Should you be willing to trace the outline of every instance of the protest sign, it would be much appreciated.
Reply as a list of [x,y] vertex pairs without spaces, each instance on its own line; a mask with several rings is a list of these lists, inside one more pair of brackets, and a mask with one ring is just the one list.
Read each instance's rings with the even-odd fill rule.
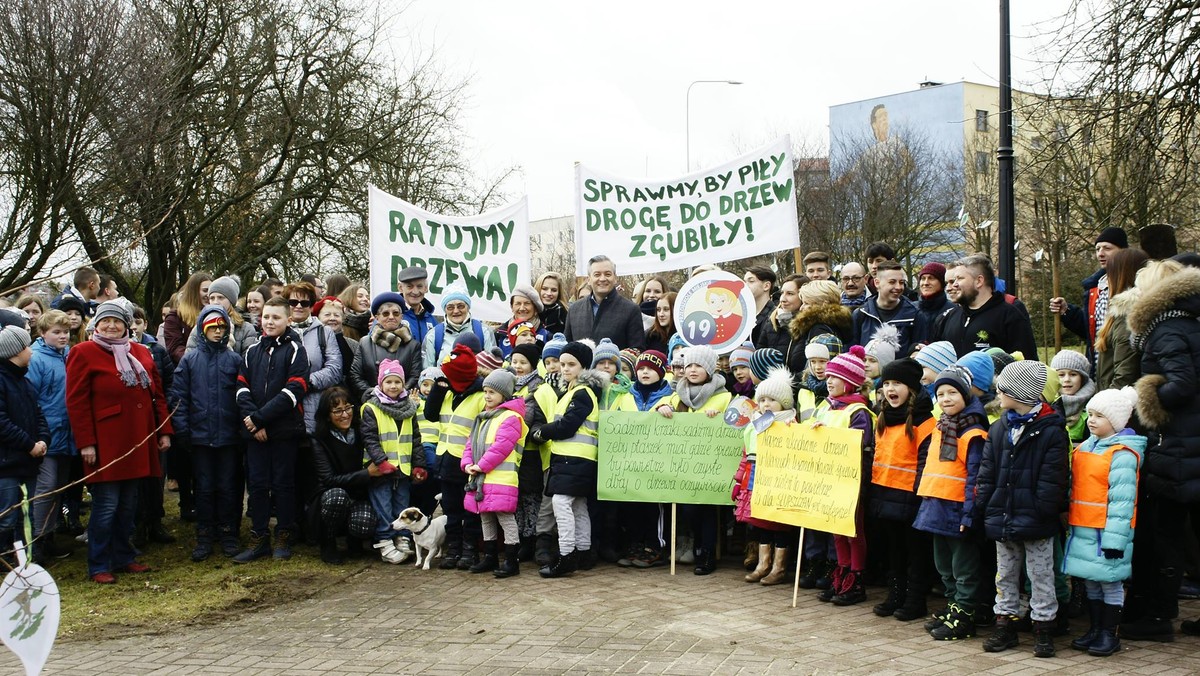
[[823,426],[815,428],[807,424],[795,424],[786,426],[774,426],[757,437],[757,458],[751,502],[751,515],[756,518],[849,536],[855,536],[854,516],[859,496],[862,455],[862,431]]
[[[40,673],[48,658],[56,638],[60,617],[60,594],[55,581],[47,570],[27,559],[29,551],[21,541],[14,546],[18,564],[5,577],[0,587],[0,639],[21,661],[28,676],[35,676]],[[26,538],[29,539],[30,524],[26,518]]]
[[649,273],[742,258],[799,247],[799,238],[792,156],[788,136],[765,147],[717,167],[662,182],[620,178],[581,164],[576,164],[576,207],[575,211],[577,274],[587,275],[586,262],[591,255],[604,254],[612,258],[620,275]]
[[398,291],[397,274],[406,267],[419,266],[428,269],[428,298],[441,314],[440,298],[450,286],[464,287],[471,300],[472,318],[500,322],[508,320],[512,314],[508,300],[513,288],[520,284],[529,285],[531,278],[527,204],[524,198],[515,203],[478,216],[461,217],[432,214],[372,186],[369,190],[369,243],[371,290],[373,296],[388,291]]
[[674,319],[681,338],[688,346],[707,345],[719,354],[726,353],[748,340],[755,323],[757,309],[752,292],[743,280],[730,273],[721,271],[710,271],[695,276],[686,281],[678,293],[674,309]]
[[669,419],[652,412],[621,412],[605,411],[600,413],[598,460],[598,499],[612,501],[731,505],[732,481],[741,458],[742,432],[725,424],[721,417],[709,418],[703,413],[677,413]]

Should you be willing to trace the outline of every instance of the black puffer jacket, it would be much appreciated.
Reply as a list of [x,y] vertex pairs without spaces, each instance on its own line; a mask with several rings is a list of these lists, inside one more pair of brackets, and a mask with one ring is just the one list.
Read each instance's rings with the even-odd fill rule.
[[37,393],[26,378],[27,368],[14,365],[10,360],[0,360],[0,477],[9,478],[31,479],[37,476],[42,461],[40,457],[31,457],[30,452],[38,440],[50,444],[51,438],[50,429],[38,404]]
[[998,541],[1023,541],[1041,539],[1058,535],[1060,528],[1060,514],[1066,510],[1070,480],[1068,463],[1069,445],[1064,419],[1044,403],[1040,415],[1027,423],[1015,446],[1010,440],[1007,419],[1003,416],[992,425],[984,449],[978,476],[975,508],[978,516],[982,516],[987,538]]
[[[546,495],[567,495],[581,497],[595,496],[598,467],[596,462],[579,457],[556,454],[552,444],[549,474],[545,490]],[[575,392],[562,417],[537,428],[535,435],[536,440],[547,441],[571,439],[594,409],[592,401],[583,388]],[[579,375],[578,383],[591,389],[594,395],[599,399],[608,380],[607,374],[592,370],[585,370]]]
[[1189,268],[1146,290],[1127,316],[1133,347],[1142,349],[1141,369],[1143,374],[1136,384],[1138,396],[1137,410],[1140,421],[1161,434],[1159,441],[1148,448],[1141,475],[1146,489],[1151,495],[1182,503],[1200,503],[1200,354],[1200,270]]

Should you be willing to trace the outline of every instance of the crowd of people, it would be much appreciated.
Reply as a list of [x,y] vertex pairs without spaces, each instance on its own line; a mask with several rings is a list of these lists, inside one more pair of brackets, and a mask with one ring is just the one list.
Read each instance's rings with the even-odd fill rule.
[[[236,277],[195,273],[162,309],[157,336],[148,332],[147,315],[94,269],[80,268],[69,288],[51,302],[26,294],[0,312],[0,508],[0,552],[20,538],[22,488],[31,496],[34,559],[46,564],[71,552],[67,536],[87,541],[88,576],[101,585],[150,568],[137,557],[151,544],[175,540],[163,523],[164,476],[179,495],[180,519],[196,524],[192,561],[223,555],[242,565],[266,557],[287,560],[298,542],[314,545],[329,564],[371,551],[393,565],[413,558],[412,534],[394,521],[408,506],[447,516],[445,554],[437,567],[512,577],[531,559],[542,577],[557,578],[607,562],[636,570],[663,566],[674,554],[701,576],[715,571],[722,534],[744,534],[746,582],[776,586],[799,566],[799,585],[836,606],[865,603],[869,581],[887,589],[872,612],[907,622],[918,620],[935,640],[964,640],[992,626],[982,648],[993,653],[1015,647],[1022,628],[1034,631],[1036,656],[1051,657],[1073,611],[1090,622],[1070,646],[1103,657],[1119,651],[1120,639],[1173,641],[1181,586],[1200,515],[1200,353],[1200,256],[1154,261],[1109,227],[1094,242],[1100,269],[1085,281],[1081,306],[1056,297],[1049,305],[1086,346],[1041,361],[1025,304],[1007,293],[985,255],[922,265],[913,287],[889,245],[871,244],[864,265],[813,251],[803,258],[804,272],[781,279],[767,266],[738,271],[756,300],[751,339],[726,354],[686,344],[674,327],[675,292],[663,277],[648,277],[626,298],[613,262],[601,254],[588,260],[586,285],[573,291],[553,272],[512,291],[510,320],[496,324],[475,319],[466,289],[447,288],[436,308],[427,296],[427,271],[415,266],[397,274],[398,291],[372,295],[343,275],[267,281],[245,292]],[[601,411],[720,415],[740,395],[770,424],[746,426],[739,469],[731,479],[734,508],[680,504],[681,547],[669,550],[662,505],[596,500]],[[752,516],[757,435],[766,427],[819,424],[862,432],[862,471],[854,537],[799,529]],[[931,614],[927,596],[938,586],[944,598]],[[1183,621],[1183,633],[1200,634],[1198,621]],[[84,527],[82,484],[92,500]]]

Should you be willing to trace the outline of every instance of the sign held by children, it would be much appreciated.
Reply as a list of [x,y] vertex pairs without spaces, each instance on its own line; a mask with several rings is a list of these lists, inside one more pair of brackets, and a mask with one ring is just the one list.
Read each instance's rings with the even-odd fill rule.
[[854,517],[859,496],[862,455],[862,431],[825,426],[794,425],[785,427],[773,426],[757,438],[757,464],[754,488],[751,498],[751,513],[754,518],[789,524],[852,537],[856,535]]

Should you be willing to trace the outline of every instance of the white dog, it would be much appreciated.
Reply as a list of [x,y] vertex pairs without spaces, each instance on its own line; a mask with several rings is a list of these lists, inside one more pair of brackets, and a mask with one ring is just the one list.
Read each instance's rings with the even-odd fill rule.
[[422,513],[420,509],[415,507],[411,507],[402,511],[398,517],[392,524],[392,528],[396,530],[408,530],[412,533],[416,555],[416,561],[415,566],[420,567],[424,570],[429,570],[433,558],[443,556],[446,537],[446,529],[447,517],[442,515],[432,519]]

